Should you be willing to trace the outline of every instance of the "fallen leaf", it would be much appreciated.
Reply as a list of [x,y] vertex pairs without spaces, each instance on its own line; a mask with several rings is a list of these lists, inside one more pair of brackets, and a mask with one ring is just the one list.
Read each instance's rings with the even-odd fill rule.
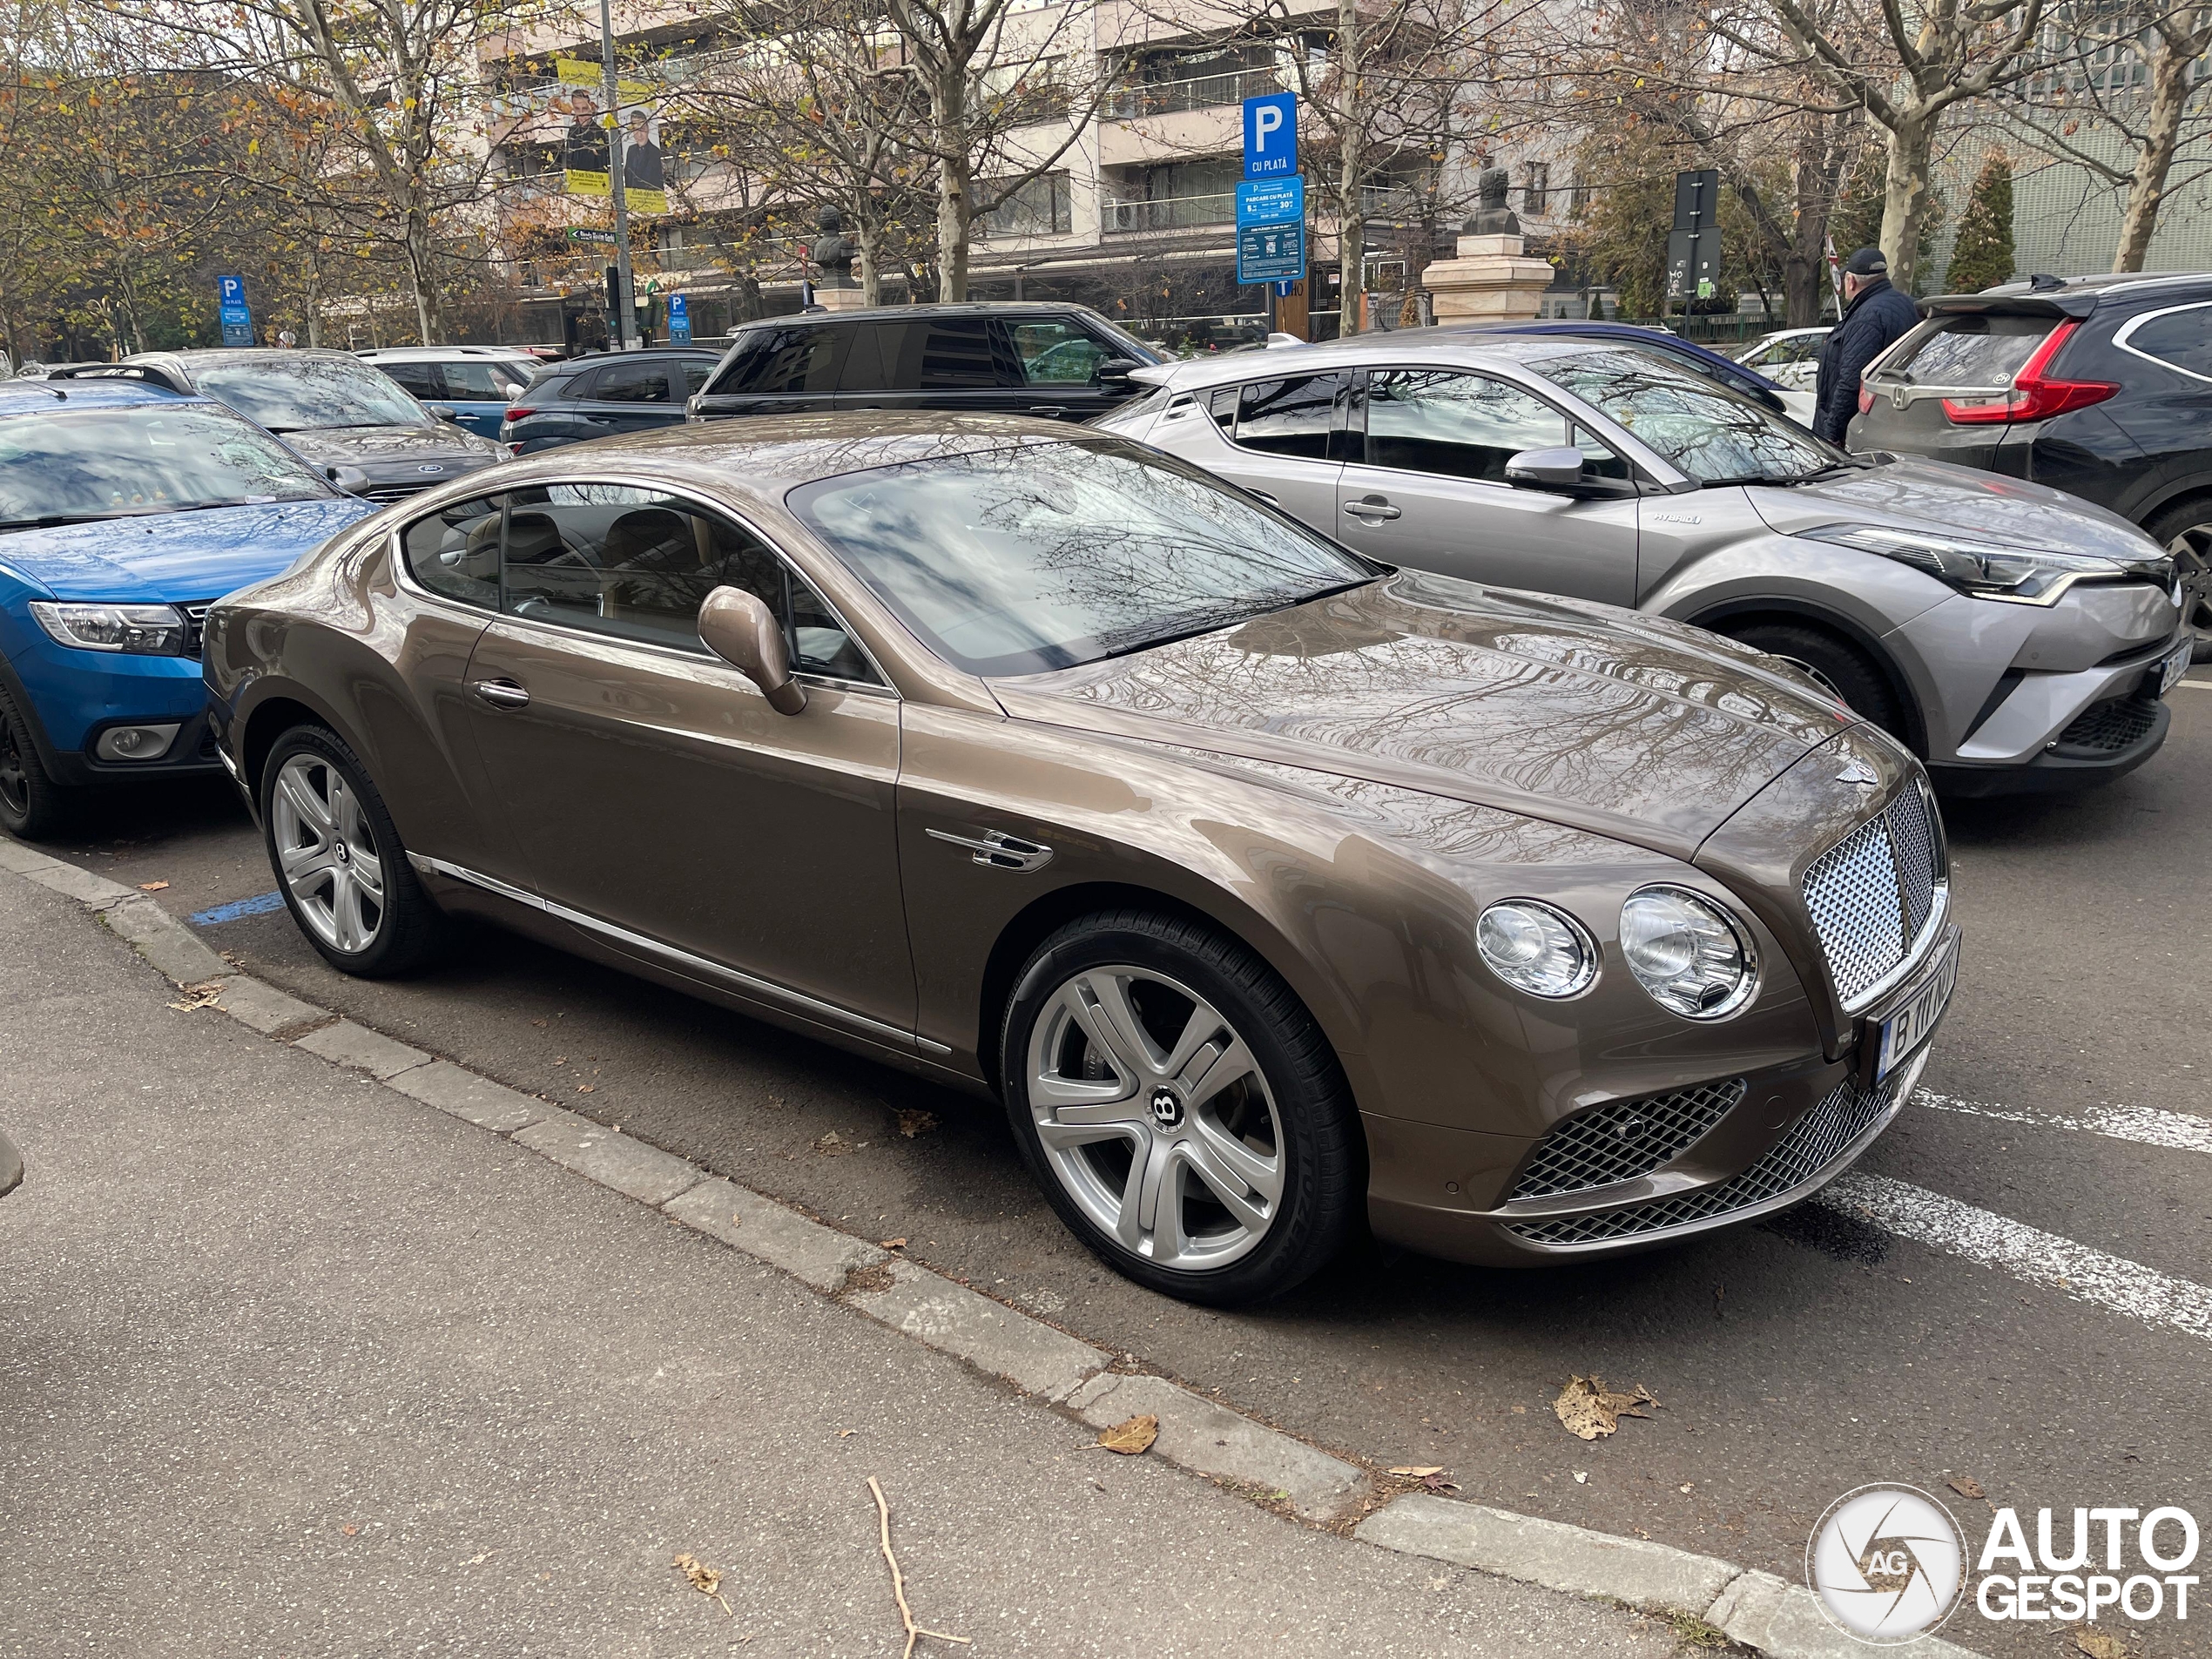
[[897,1126],[901,1136],[907,1138],[914,1138],[937,1129],[939,1122],[935,1115],[928,1111],[916,1109],[899,1109],[896,1112]]
[[1588,1471],[1578,1471],[1574,1473],[1573,1478],[1576,1484],[1586,1484],[1588,1479]]
[[859,1431],[854,1428],[848,1428],[836,1432],[838,1439],[846,1438],[855,1435]]
[[846,1140],[836,1130],[830,1130],[813,1143],[813,1149],[821,1155],[833,1157],[847,1155],[855,1150],[854,1144]]
[[207,981],[181,988],[181,995],[184,1000],[169,1003],[169,1007],[182,1011],[188,1011],[216,1005],[222,994],[222,987],[217,981]]
[[1686,1494],[1691,1493],[1693,1489],[1693,1483],[1685,1482],[1677,1489],[1681,1493]]
[[880,1240],[879,1247],[888,1250],[903,1248],[909,1241],[905,1236]]
[[155,881],[139,884],[139,891],[148,893],[152,893],[168,889],[170,883],[165,880]]
[[1621,1417],[1649,1418],[1642,1406],[1658,1403],[1647,1389],[1639,1385],[1631,1393],[1607,1391],[1599,1377],[1574,1375],[1555,1399],[1554,1409],[1560,1421],[1568,1431],[1587,1442],[1615,1433]]
[[341,1527],[341,1534],[349,1537],[357,1535],[361,1529],[357,1524],[352,1523],[347,1523]]
[[1442,1473],[1444,1466],[1403,1466],[1389,1468],[1388,1473],[1393,1475],[1422,1479]]
[[1527,1409],[1525,1406],[1514,1405],[1510,1409],[1512,1413],[1516,1415],[1526,1414]]
[[1157,1437],[1158,1421],[1157,1415],[1148,1413],[1133,1417],[1122,1423],[1100,1433],[1096,1444],[1110,1451],[1125,1455],[1142,1454],[1153,1445]]
[[2093,1659],[2127,1659],[2127,1649],[2120,1637],[2107,1633],[2084,1628],[2074,1631],[2074,1646],[2078,1652]]
[[1419,1484],[1424,1490],[1433,1494],[1441,1494],[1448,1492],[1457,1492],[1460,1489],[1456,1484],[1443,1479],[1440,1474],[1433,1474],[1421,1478]]
[[694,1555],[685,1553],[672,1558],[671,1566],[682,1571],[693,1588],[720,1603],[726,1614],[734,1619],[734,1613],[718,1588],[723,1575],[721,1572],[698,1561]]
[[543,1028],[547,1026],[548,1022],[544,1018],[536,1018],[531,1020],[529,1023],[534,1027]]
[[1949,1480],[1947,1484],[1962,1497],[1976,1500],[1985,1500],[1986,1494],[1978,1481],[1969,1475]]
[[596,1085],[586,1083],[579,1083],[576,1088],[576,1091],[581,1094],[588,1094],[595,1091]]

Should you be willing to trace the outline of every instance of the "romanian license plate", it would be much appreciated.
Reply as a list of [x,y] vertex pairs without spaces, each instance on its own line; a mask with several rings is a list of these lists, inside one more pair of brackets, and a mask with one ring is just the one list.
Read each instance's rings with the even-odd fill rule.
[[1897,1065],[1912,1055],[1937,1026],[1955,986],[1959,955],[1958,937],[1954,934],[1941,946],[1942,954],[1932,971],[1905,1003],[1881,1022],[1878,1028],[1876,1082],[1882,1081]]
[[2186,637],[2159,665],[2159,695],[2161,698],[2181,678],[2190,664],[2194,639]]

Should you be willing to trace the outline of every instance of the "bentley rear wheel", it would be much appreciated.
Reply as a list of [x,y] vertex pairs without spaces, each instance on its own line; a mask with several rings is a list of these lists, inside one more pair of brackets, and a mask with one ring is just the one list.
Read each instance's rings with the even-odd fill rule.
[[1002,1081],[1015,1130],[1049,1200],[1077,1235],[1119,1272],[1181,1298],[1213,1303],[1246,1302],[1284,1293],[1324,1265],[1350,1235],[1364,1190],[1364,1162],[1347,1087],[1322,1034],[1287,986],[1250,951],[1193,922],[1153,913],[1120,912],[1072,922],[1042,944],[1022,972],[1008,1009],[1001,1042]]

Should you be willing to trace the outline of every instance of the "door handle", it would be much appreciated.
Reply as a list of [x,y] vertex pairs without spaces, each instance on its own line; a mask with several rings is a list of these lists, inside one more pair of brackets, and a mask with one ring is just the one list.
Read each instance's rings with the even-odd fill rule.
[[526,689],[510,679],[500,678],[474,682],[469,689],[481,701],[496,707],[505,708],[520,708],[529,705],[531,698]]
[[1055,405],[1030,406],[1028,411],[1029,415],[1044,418],[1057,418],[1064,413],[1062,406]]
[[1246,493],[1271,507],[1280,508],[1280,502],[1277,496],[1270,492],[1256,489],[1248,489]]
[[1370,498],[1345,503],[1343,509],[1345,514],[1357,517],[1386,520],[1396,519],[1401,516],[1401,509],[1379,498]]

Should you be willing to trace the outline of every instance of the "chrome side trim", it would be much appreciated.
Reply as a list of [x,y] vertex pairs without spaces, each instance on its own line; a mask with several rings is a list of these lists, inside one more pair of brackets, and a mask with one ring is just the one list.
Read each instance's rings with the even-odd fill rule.
[[912,1032],[722,964],[532,894],[498,880],[444,860],[409,852],[408,861],[420,873],[438,874],[482,888],[502,897],[668,961],[689,971],[725,981],[751,995],[792,1005],[795,1011],[826,1018],[874,1035],[887,1035],[904,1046],[921,1046],[939,1053],[951,1053],[949,1047],[917,1038]]
[[977,866],[1028,873],[1040,869],[1051,861],[1055,853],[1051,847],[995,829],[986,830],[973,837],[931,827],[926,830],[927,837],[973,851],[972,862]]

